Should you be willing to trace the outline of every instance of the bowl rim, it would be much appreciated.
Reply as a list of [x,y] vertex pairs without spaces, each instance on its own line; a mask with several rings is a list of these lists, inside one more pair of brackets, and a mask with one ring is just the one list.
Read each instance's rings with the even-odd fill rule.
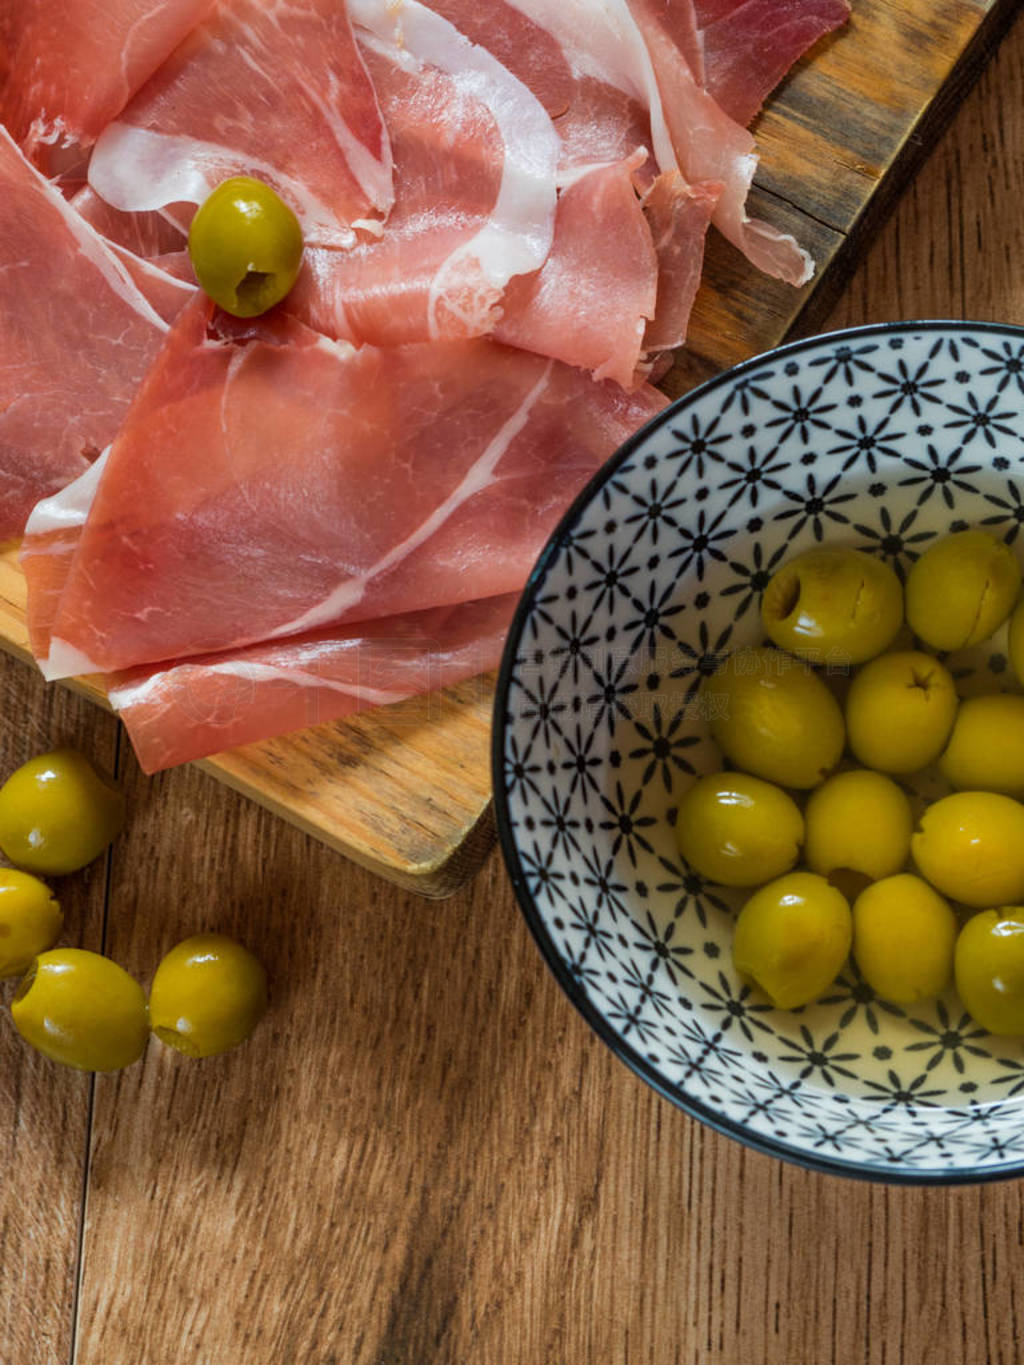
[[641,427],[592,475],[550,534],[529,575],[511,621],[497,677],[492,722],[491,753],[493,804],[499,846],[519,908],[544,960],[567,997],[595,1033],[619,1060],[667,1102],[718,1132],[754,1150],[814,1172],[889,1185],[948,1186],[985,1183],[1024,1177],[1024,1159],[997,1167],[924,1168],[909,1170],[819,1155],[749,1130],[745,1124],[728,1118],[664,1081],[652,1065],[615,1032],[569,971],[529,889],[514,836],[504,780],[506,732],[506,700],[523,631],[551,565],[561,550],[563,537],[575,527],[592,500],[651,434],[709,393],[780,358],[844,340],[908,333],[954,331],[1010,336],[1024,344],[1024,325],[965,319],[928,318],[863,324],[819,333],[780,344],[717,373],[674,400]]

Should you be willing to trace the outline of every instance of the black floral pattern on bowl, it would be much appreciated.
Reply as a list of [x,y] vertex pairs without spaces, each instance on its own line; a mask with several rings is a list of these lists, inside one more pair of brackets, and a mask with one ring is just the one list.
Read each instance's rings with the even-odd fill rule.
[[[678,858],[672,828],[678,796],[692,776],[719,766],[699,684],[729,650],[759,640],[759,595],[782,558],[828,539],[885,557],[901,576],[936,536],[968,526],[984,526],[1016,548],[1024,542],[1024,329],[993,324],[927,322],[860,328],[789,345],[718,377],[664,411],[610,462],[572,507],[537,563],[512,628],[499,683],[494,732],[494,792],[503,852],[527,921],[557,979],[600,1036],[642,1077],[681,1108],[761,1150],[835,1172],[888,1180],[955,1182],[1024,1174],[1024,1043],[989,1036],[964,1014],[954,993],[911,1009],[879,1000],[850,964],[824,999],[795,1013],[778,1012],[735,976],[730,957],[731,923],[741,895],[707,883]],[[962,692],[1016,688],[1001,637],[949,660]],[[916,785],[921,796],[940,795],[942,783],[930,774]],[[817,660],[826,675],[845,672],[841,659]]]

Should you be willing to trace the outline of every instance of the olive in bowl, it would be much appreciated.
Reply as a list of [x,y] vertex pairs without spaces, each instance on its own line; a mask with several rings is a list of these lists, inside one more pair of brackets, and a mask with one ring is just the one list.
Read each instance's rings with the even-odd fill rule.
[[859,664],[879,654],[891,644],[903,623],[903,588],[896,574],[883,559],[849,547],[823,546],[793,557],[780,567],[766,586],[760,607],[765,632],[775,644],[793,654],[818,662]]
[[[794,1011],[779,1008],[732,946],[742,907],[759,889],[729,886],[680,851],[676,828],[688,789],[707,776],[740,769],[781,788],[806,815],[823,783],[850,766],[873,767],[869,730],[848,707],[858,676],[888,655],[853,663],[837,653],[776,660],[778,676],[808,667],[839,708],[838,742],[801,773],[763,765],[777,756],[737,701],[752,675],[716,684],[767,646],[760,608],[767,585],[789,563],[825,547],[858,551],[885,563],[903,585],[930,547],[966,528],[981,528],[1024,560],[1014,498],[1007,489],[1020,437],[973,435],[962,414],[997,402],[1013,431],[1024,431],[1024,396],[1001,358],[1024,355],[1024,329],[994,324],[909,322],[809,338],[751,360],[684,395],[638,433],[600,473],[557,528],[534,569],[510,633],[493,712],[495,808],[502,850],[527,923],[571,1002],[634,1073],[688,1113],[768,1153],[825,1171],[893,1182],[963,1182],[1024,1173],[1019,1107],[1024,1086],[1020,1047],[985,1031],[946,978],[948,956],[898,982],[882,973],[890,905],[865,903],[862,955],[875,982],[907,998],[888,1000],[857,967],[856,946],[821,992]],[[905,791],[915,818],[950,791],[935,763],[947,747],[961,696],[1015,686],[1001,634],[941,658],[905,626],[885,649],[923,655],[919,678],[898,664],[890,684],[904,720],[887,726],[878,749],[888,781]],[[906,844],[905,802],[899,831],[870,872],[926,880],[912,856],[890,873]],[[927,891],[918,908],[900,883],[886,894],[921,924],[950,922]],[[830,836],[814,856],[852,862],[856,847]],[[971,478],[945,483],[931,473],[956,468],[970,436]],[[852,842],[875,842],[867,821],[851,816]],[[931,888],[959,919],[966,913],[954,893]],[[1019,906],[1024,895],[1010,885],[992,905]],[[730,729],[755,731],[745,751],[730,742]],[[783,879],[801,874],[811,853],[808,843]],[[886,719],[885,687],[877,688],[872,715]],[[906,393],[905,377],[926,386],[927,399]]]

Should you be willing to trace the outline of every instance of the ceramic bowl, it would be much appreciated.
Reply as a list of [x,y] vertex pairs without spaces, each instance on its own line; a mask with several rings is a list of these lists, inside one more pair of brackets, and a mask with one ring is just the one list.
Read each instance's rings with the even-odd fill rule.
[[[495,800],[501,844],[520,904],[542,952],[565,992],[602,1039],[645,1081],[688,1113],[756,1148],[821,1170],[892,1181],[961,1182],[1024,1174],[1024,1041],[991,1037],[964,1013],[955,993],[909,1009],[878,999],[849,962],[823,1000],[794,1012],[781,1012],[736,976],[729,946],[739,894],[708,883],[680,860],[672,833],[675,807],[688,781],[721,765],[701,713],[700,682],[732,648],[762,641],[758,598],[783,559],[820,542],[858,547],[885,558],[901,576],[937,535],[971,526],[987,527],[1021,553],[1024,537],[1024,329],[986,323],[924,322],[860,328],[790,344],[741,365],[675,402],[630,441],[578,497],[537,562],[513,624],[500,677],[494,727]],[[962,690],[1016,689],[1002,636],[949,660]]]

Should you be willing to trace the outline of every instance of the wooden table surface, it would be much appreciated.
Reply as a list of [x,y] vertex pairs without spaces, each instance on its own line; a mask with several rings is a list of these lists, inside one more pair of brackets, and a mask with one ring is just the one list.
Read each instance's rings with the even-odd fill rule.
[[[705,1129],[644,1088],[589,1032],[544,967],[516,907],[497,854],[471,887],[447,902],[431,903],[378,881],[193,768],[142,778],[111,717],[1,658],[0,772],[54,743],[73,743],[120,771],[132,817],[110,860],[62,884],[69,940],[107,952],[145,980],[170,944],[201,928],[239,935],[264,958],[272,974],[273,1008],[253,1041],[232,1055],[196,1064],[153,1045],[141,1065],[94,1079],[57,1068],[24,1048],[5,1014],[0,1031],[0,1365],[436,1365],[660,1365],[665,1362],[735,1365],[1009,1365],[1024,1360],[1024,1183],[958,1189],[890,1188],[819,1176],[759,1155]],[[846,289],[829,325],[918,317],[1024,318],[1024,17],[1019,19]]]

